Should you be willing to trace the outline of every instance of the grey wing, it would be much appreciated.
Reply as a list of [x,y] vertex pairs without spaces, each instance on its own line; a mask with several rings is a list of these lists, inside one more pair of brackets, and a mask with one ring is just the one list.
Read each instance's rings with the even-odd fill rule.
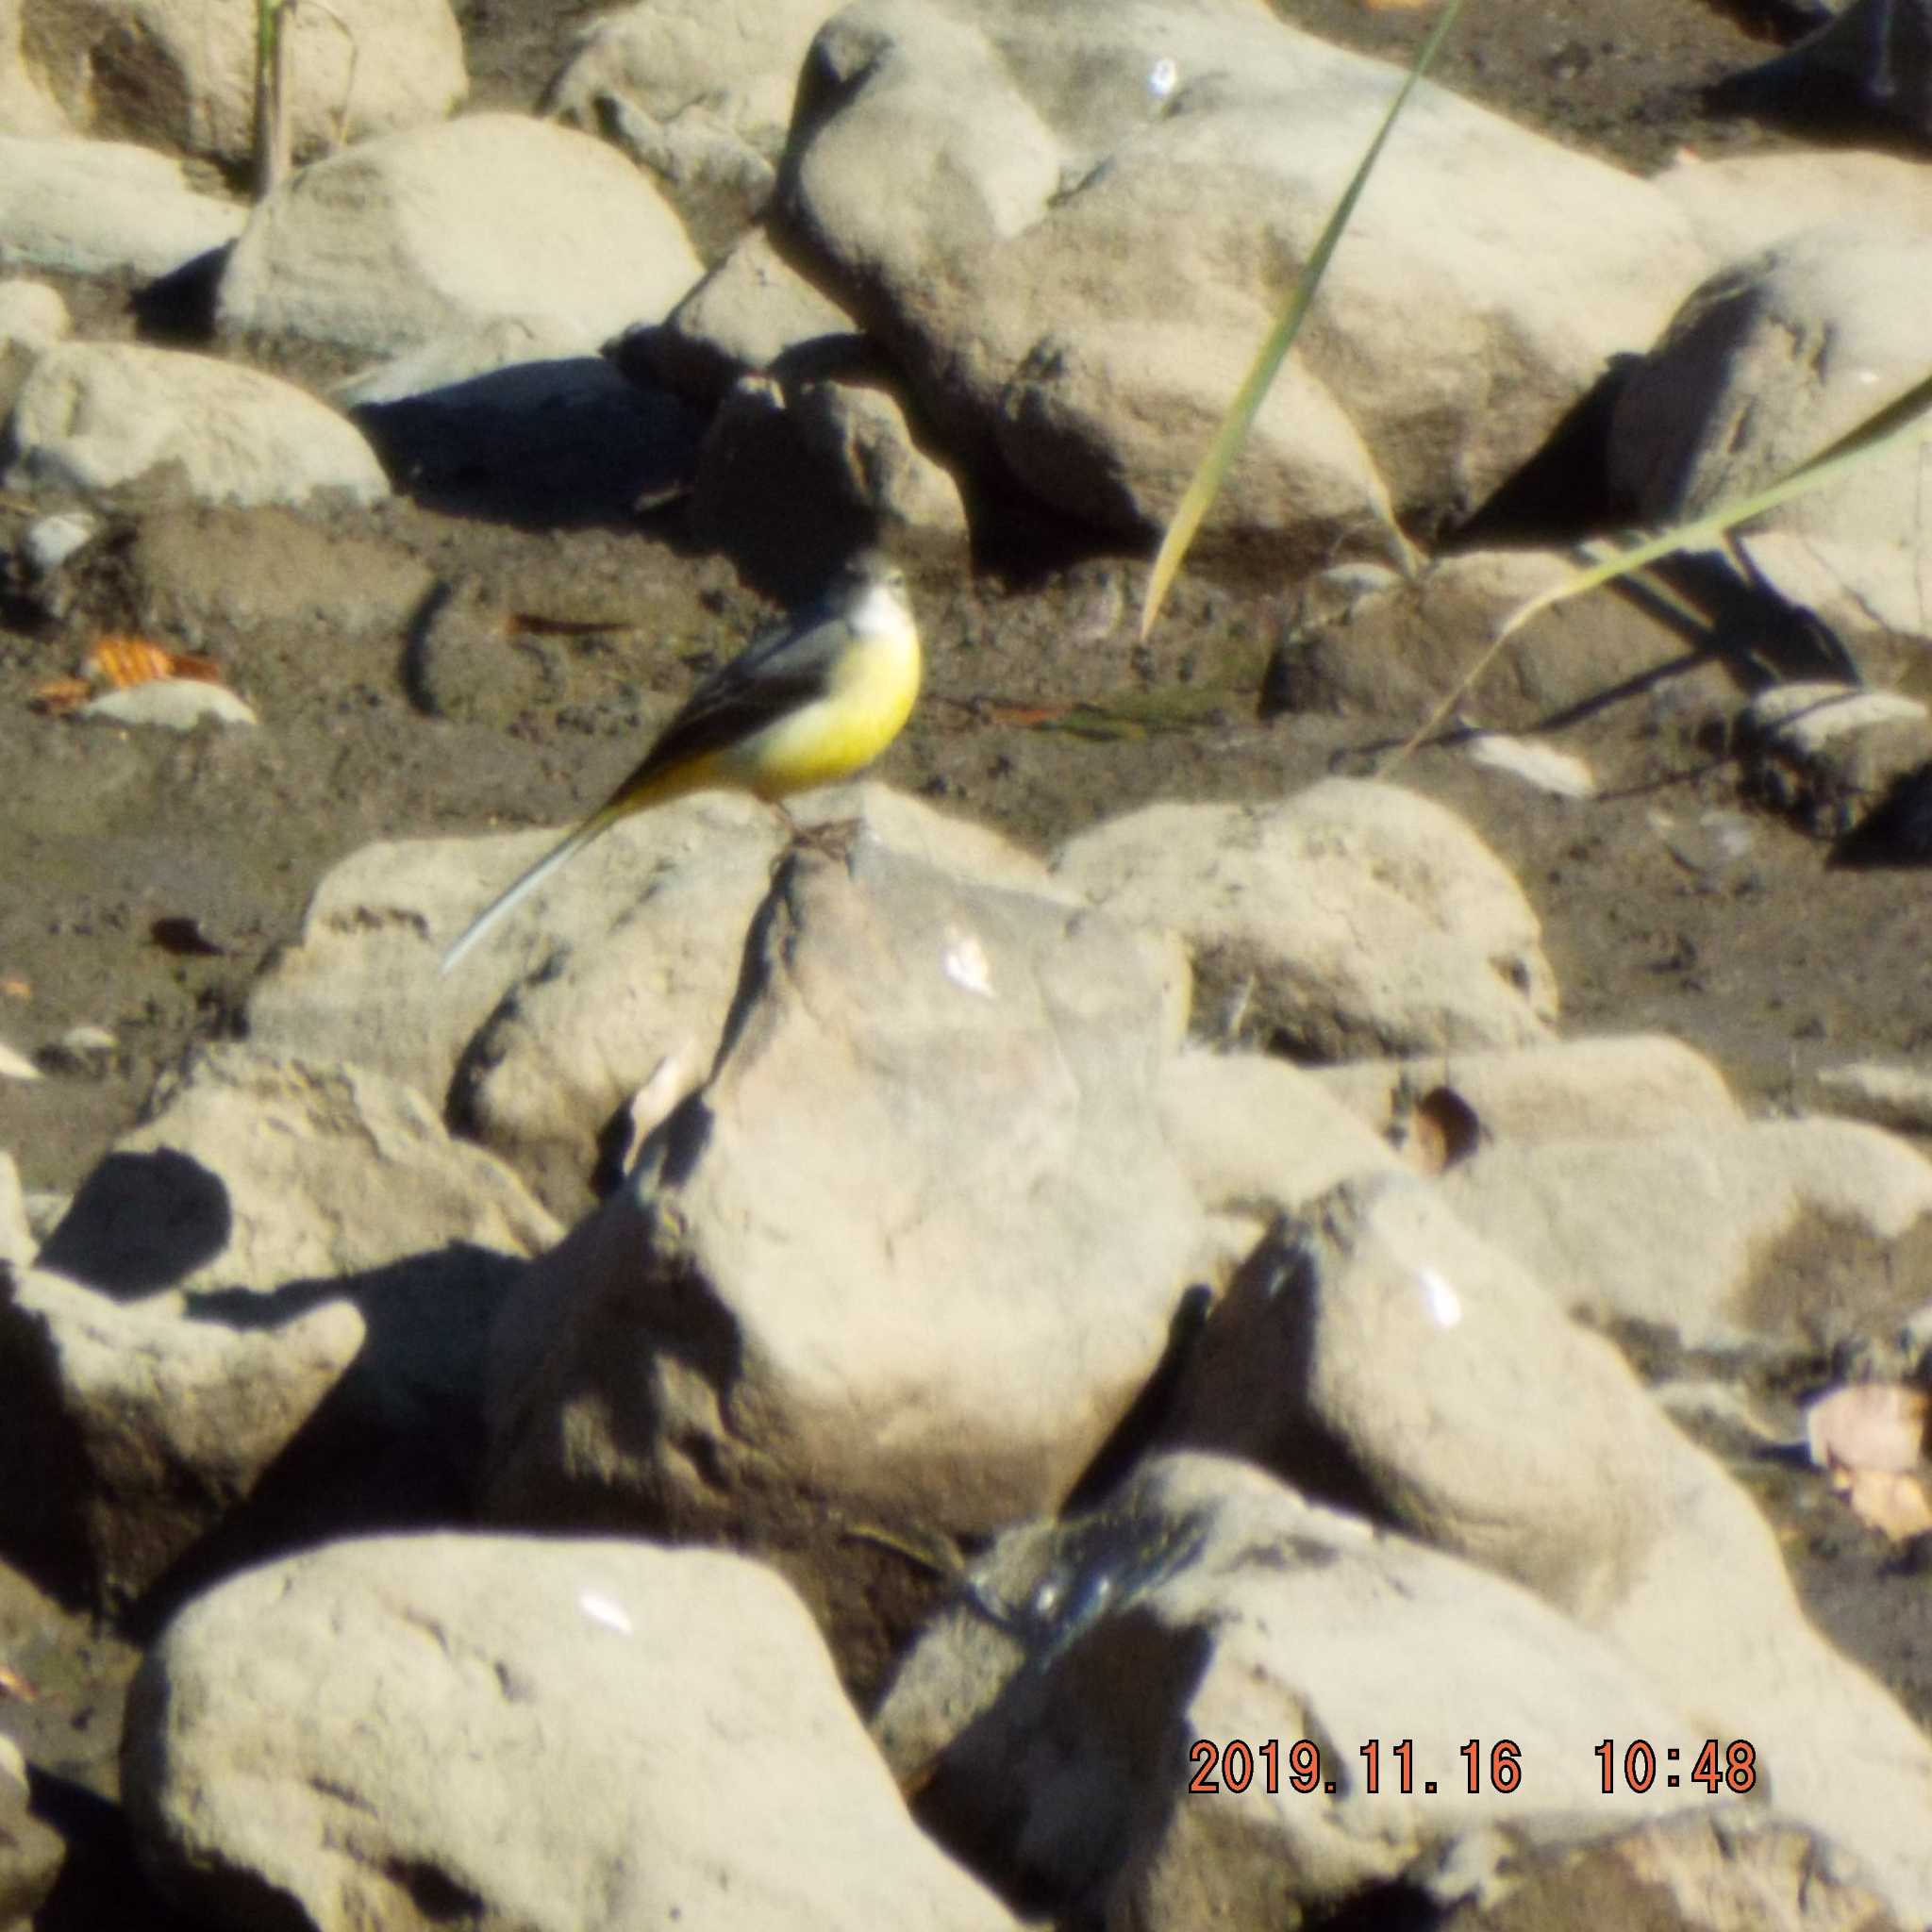
[[819,614],[810,621],[774,625],[701,682],[613,796],[613,802],[678,765],[735,744],[769,724],[824,694],[832,673],[851,637],[842,616]]

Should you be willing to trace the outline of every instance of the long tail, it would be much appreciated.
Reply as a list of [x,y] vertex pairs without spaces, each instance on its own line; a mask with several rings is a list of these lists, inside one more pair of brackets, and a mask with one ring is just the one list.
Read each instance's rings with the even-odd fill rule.
[[447,975],[497,924],[550,876],[636,808],[614,798],[585,821],[522,874],[472,922],[442,956],[441,971]]

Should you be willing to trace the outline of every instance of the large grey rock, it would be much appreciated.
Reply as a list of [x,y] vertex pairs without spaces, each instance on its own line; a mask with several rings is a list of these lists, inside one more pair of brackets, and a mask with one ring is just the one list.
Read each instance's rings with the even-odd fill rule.
[[[1444,1204],[1442,1185],[1376,1177],[1349,1181],[1261,1247],[1204,1327],[1175,1399],[1170,1441],[1242,1457],[1521,1583],[1622,1651],[1701,1737],[1749,1740],[1762,1783],[1781,1811],[1853,1852],[1900,1917],[1916,1924],[1932,1908],[1932,1846],[1917,1824],[1932,1804],[1932,1742],[1875,1682],[1816,1634],[1796,1603],[1775,1536],[1740,1488],[1663,1418],[1615,1349],[1562,1315],[1554,1282],[1533,1278],[1497,1241],[1474,1235]],[[1649,1252],[1664,1255],[1678,1228],[1650,1228]],[[1627,1202],[1628,1220],[1646,1226],[1646,1204]],[[1599,1142],[1600,1158],[1640,1142]]]
[[[745,934],[785,839],[775,813],[744,797],[719,793],[676,802],[627,822],[589,850],[525,916],[505,923],[456,974],[441,975],[437,952],[491,895],[555,841],[555,829],[475,840],[415,841],[367,846],[329,872],[314,893],[300,939],[252,990],[248,1010],[251,1038],[275,1050],[316,1059],[354,1059],[455,1107],[465,1126],[575,1214],[606,1124],[667,1063],[687,1086],[708,1071],[741,968]],[[858,818],[867,835],[966,877],[1050,893],[1043,866],[993,834],[873,782],[825,791],[797,804],[804,822]]]
[[1685,157],[1652,178],[1656,187],[1680,207],[1713,262],[1733,263],[1810,228],[1844,224],[1880,224],[1895,229],[1932,231],[1932,198],[1927,193],[1924,160],[1875,152],[1807,147],[1786,152]]
[[813,32],[837,5],[835,0],[641,0],[600,18],[579,35],[566,62],[545,90],[541,110],[614,142],[654,178],[675,207],[707,260],[716,260],[769,200],[801,63]]
[[1341,1182],[1357,1174],[1397,1170],[1401,1161],[1386,1139],[1337,1099],[1313,1074],[1277,1058],[1257,1054],[1186,1051],[1170,1061],[1163,1074],[1160,1096],[1161,1124],[1208,1218],[1212,1240],[1202,1271],[1224,1282],[1280,1216],[1298,1211]]
[[758,921],[716,1071],[650,1138],[627,1184],[528,1275],[498,1329],[491,1514],[515,1523],[622,1522],[772,1543],[816,1601],[836,1603],[858,1573],[858,1556],[828,1534],[841,1520],[971,1535],[1058,1502],[1120,1419],[1157,1360],[1201,1244],[1200,1211],[1157,1116],[1160,1073],[1174,1045],[1174,952],[1063,900],[974,885],[869,841],[842,866],[812,855],[789,858]]
[[224,330],[290,334],[384,354],[508,318],[561,332],[587,352],[638,320],[661,318],[703,273],[675,214],[637,171],[591,137],[526,117],[490,112],[370,142],[299,172],[257,208],[222,275],[217,320]]
[[[201,0],[61,0],[58,9],[28,5],[29,42],[47,42],[46,83],[74,125],[91,133],[241,165],[252,153],[257,22],[254,8],[201,5]],[[284,108],[292,156],[306,161],[333,148],[447,116],[468,91],[460,29],[447,0],[330,0],[329,8],[296,6],[282,15],[286,67]]]
[[1765,1347],[1804,1352],[1887,1324],[1922,1296],[1907,1255],[1932,1252],[1932,1163],[1905,1142],[1875,1128],[1845,1121],[1802,1120],[1690,1126],[1642,1137],[1554,1139],[1538,1143],[1498,1141],[1444,1177],[1445,1195],[1460,1219],[1536,1274],[1563,1307],[1601,1323],[1634,1323],[1661,1330],[1688,1346]]
[[[1522,1926],[1575,1924],[1580,1916],[1592,1925],[1668,1928],[1672,1932],[1903,1932],[1903,1924],[1858,1875],[1856,1862],[1813,1831],[1724,1807],[1711,1815],[1690,1810],[1608,1835],[1567,1836],[1528,1845],[1513,1834],[1457,1850],[1472,1854],[1448,1862],[1447,1880],[1476,1880],[1464,1901],[1439,1922],[1439,1932],[1517,1932]],[[1427,1888],[1438,1898],[1449,1888],[1438,1883]]]
[[996,1932],[1014,1924],[996,1900],[921,1835],[845,1698],[806,1610],[778,1578],[738,1557],[617,1542],[433,1537],[346,1542],[234,1580],[183,1612],[146,1658],[130,1698],[124,1759],[125,1802],[144,1854],[194,1911],[226,1926],[260,1926],[271,1914],[324,1931],[431,1932],[455,1919],[547,1932],[636,1932],[675,1924],[730,1931],[873,1932],[884,1926]]
[[1186,941],[1196,970],[1195,1029],[1289,1048],[1295,1057],[1335,1060],[1357,1054],[1516,1047],[1544,1039],[1557,1008],[1554,977],[1541,951],[1539,922],[1513,878],[1473,831],[1447,809],[1397,786],[1331,778],[1282,801],[1254,806],[1159,804],[1122,817],[1071,841],[1055,861],[1058,882],[1117,915],[1174,929]]
[[190,191],[177,162],[141,147],[116,142],[31,138],[10,131],[0,133],[0,253],[10,265],[83,274],[123,274],[144,278],[164,275],[235,239],[247,218],[243,207]]
[[1381,1134],[1398,1134],[1417,1103],[1436,1089],[1445,1089],[1471,1109],[1486,1140],[1515,1142],[1605,1138],[1648,1138],[1661,1133],[1737,1128],[1744,1117],[1720,1072],[1699,1053],[1668,1035],[1635,1035],[1576,1039],[1514,1051],[1455,1054],[1401,1060],[1361,1060],[1311,1073],[1324,1091]]
[[667,384],[709,402],[719,401],[741,376],[766,371],[785,354],[813,344],[857,345],[859,340],[854,321],[781,255],[763,225],[752,228],[675,308],[660,328],[642,333],[636,352]]
[[389,494],[388,481],[373,451],[354,425],[293,384],[209,357],[132,343],[67,342],[49,349],[35,361],[16,398],[5,444],[12,458],[0,481],[13,490],[106,491],[154,475],[165,466],[176,468],[188,494],[206,502],[241,504],[298,503],[329,490],[366,503]]
[[[1134,1925],[1155,1931],[1309,1924],[1374,1886],[1427,1867],[1459,1839],[1491,1831],[1533,1838],[1570,1813],[1574,1828],[1604,1834],[1682,1807],[1680,1793],[1603,1791],[1595,1748],[1606,1734],[1695,1757],[1694,1724],[1626,1658],[1514,1584],[1307,1500],[1255,1468],[1216,1457],[1157,1457],[1097,1510],[1059,1524],[1029,1524],[1004,1537],[908,1660],[874,1722],[875,1734],[939,1834],[1062,1923]],[[1309,1790],[1296,1787],[1302,1740],[1320,1752]],[[1510,1788],[1498,1740],[1513,1746],[1521,1784]]]
[[[1747,496],[1830,445],[1924,376],[1924,291],[1932,274],[1932,227],[1916,231],[1850,221],[1806,231],[1719,272],[1692,293],[1618,397],[1608,449],[1612,482],[1646,523],[1668,524]],[[1876,629],[1924,639],[1932,632],[1932,538],[1921,508],[1932,475],[1932,435],[1923,423],[1894,447],[1830,485],[1756,519],[1745,541],[1753,562],[1789,599],[1810,608],[1849,636]]]
[[478,1444],[484,1336],[523,1257],[550,1244],[560,1232],[493,1156],[452,1141],[417,1094],[361,1068],[311,1066],[235,1044],[208,1049],[158,1093],[152,1113],[90,1174],[40,1254],[42,1269],[16,1288],[0,1328],[10,1391],[3,1507],[47,1574],[88,1600],[119,1603],[140,1594],[218,1529],[241,1557],[284,1542],[305,1524],[338,1527],[461,1507]]
[[246,1501],[341,1381],[369,1338],[364,1316],[344,1297],[314,1302],[270,1328],[190,1318],[184,1297],[163,1295],[133,1307],[60,1275],[39,1272],[0,1278],[0,1372],[9,1397],[0,1407],[0,1526],[8,1550],[63,1595],[100,1607],[124,1605],[142,1592]]
[[419,1093],[363,1067],[319,1065],[236,1043],[208,1047],[158,1089],[145,1122],[116,1142],[114,1152],[90,1175],[41,1256],[42,1265],[119,1293],[239,1289],[264,1296],[287,1285],[363,1274],[414,1256],[442,1249],[526,1257],[552,1245],[561,1231],[494,1156],[451,1139]]
[[[1024,0],[859,0],[820,31],[806,68],[772,217],[894,357],[949,444],[1090,524],[1135,537],[1166,519],[1400,82],[1398,71],[1304,35],[1244,0],[1086,0],[1044,9]],[[1303,559],[1368,541],[1391,508],[1434,516],[1476,504],[1540,444],[1612,355],[1645,343],[1707,264],[1683,220],[1652,188],[1427,86],[1413,101],[1331,269],[1295,358],[1271,394],[1209,521],[1209,529],[1266,531]],[[1158,62],[1172,62],[1177,86],[1149,86]]]

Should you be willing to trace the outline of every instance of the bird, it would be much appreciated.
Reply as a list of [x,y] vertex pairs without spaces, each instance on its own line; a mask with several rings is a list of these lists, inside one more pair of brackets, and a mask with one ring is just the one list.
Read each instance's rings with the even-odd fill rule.
[[896,738],[910,714],[922,681],[922,651],[903,570],[883,552],[865,549],[847,562],[814,607],[758,634],[744,650],[703,679],[620,786],[476,916],[442,956],[441,971],[448,974],[500,921],[548,878],[622,820],[672,800],[711,788],[747,792],[784,810],[782,798],[848,776],[871,762]]

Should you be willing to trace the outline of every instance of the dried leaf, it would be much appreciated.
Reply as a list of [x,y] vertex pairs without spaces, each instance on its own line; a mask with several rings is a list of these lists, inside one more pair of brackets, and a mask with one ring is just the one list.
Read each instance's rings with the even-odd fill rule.
[[1818,1467],[1858,1471],[1906,1472],[1916,1469],[1924,1452],[1932,1398],[1924,1391],[1898,1384],[1862,1383],[1839,1389],[1810,1406],[1805,1418],[1811,1459]]
[[12,1697],[23,1702],[38,1702],[38,1693],[29,1681],[7,1665],[0,1663],[0,1697]]
[[74,711],[89,701],[92,694],[92,685],[84,678],[72,676],[54,679],[41,685],[30,695],[28,702],[32,708],[52,715],[62,715]]
[[12,998],[27,1000],[32,998],[32,985],[26,978],[21,975],[11,974],[0,978],[0,994]]
[[177,652],[142,638],[110,635],[100,638],[84,661],[83,670],[119,690],[159,679],[177,678],[219,684],[223,682],[219,669],[210,658],[193,654]]
[[1932,1531],[1932,1496],[1919,1474],[1893,1470],[1861,1469],[1849,1472],[1839,1487],[1860,1520],[1897,1542]]

